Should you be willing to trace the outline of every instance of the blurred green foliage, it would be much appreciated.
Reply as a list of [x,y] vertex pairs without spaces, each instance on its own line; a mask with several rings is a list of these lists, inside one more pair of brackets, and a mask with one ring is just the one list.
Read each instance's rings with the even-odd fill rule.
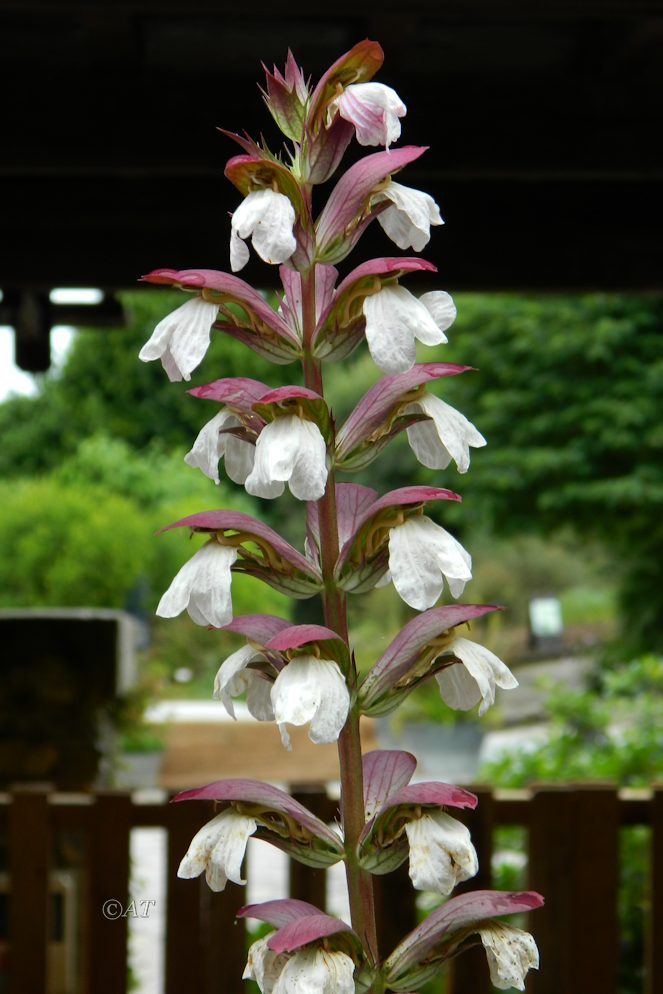
[[611,780],[622,786],[647,786],[663,776],[663,657],[650,654],[625,663],[600,669],[592,686],[585,691],[573,691],[557,685],[549,685],[548,705],[550,728],[544,743],[510,752],[484,767],[479,775],[481,780],[516,787],[548,781]]
[[[172,577],[194,551],[187,528],[155,536],[157,529],[194,512],[221,506],[246,512],[253,510],[253,501],[235,487],[217,486],[182,462],[181,457],[154,452],[138,453],[125,442],[97,435],[83,440],[70,459],[66,459],[50,474],[37,478],[1,482],[0,549],[0,606],[71,606],[126,607],[130,599],[132,607],[151,613]],[[242,575],[232,581],[237,614],[260,610],[277,614],[289,611],[289,600],[262,584]]]
[[[584,691],[571,691],[551,686],[548,704],[551,722],[549,734],[534,747],[513,749],[479,771],[479,782],[496,783],[503,787],[521,787],[536,783],[599,780],[613,782],[620,786],[648,786],[663,777],[663,657],[650,654],[600,671],[593,686]],[[621,831],[619,904],[620,924],[620,994],[636,994],[643,989],[645,917],[649,906],[650,854],[650,830],[641,825]],[[514,857],[523,852],[523,840],[511,834],[506,841],[506,858],[497,860],[495,884],[500,887],[523,887],[523,876],[514,875]]]
[[[472,468],[462,486],[466,512],[488,523],[495,533],[507,535],[534,529],[550,531],[571,525],[581,542],[590,536],[602,542],[613,556],[620,585],[620,604],[624,621],[623,642],[631,653],[663,649],[663,585],[660,581],[660,564],[663,557],[663,516],[659,513],[663,498],[663,423],[660,416],[660,399],[663,395],[662,298],[593,295],[573,298],[535,299],[507,296],[470,296],[459,301],[459,321],[452,331],[453,361],[475,365],[480,371],[444,382],[444,396],[479,425],[490,445],[474,454]],[[438,348],[438,358],[449,354]]]
[[[660,333],[663,305],[658,298],[595,295],[582,297],[530,298],[492,295],[459,295],[459,317],[446,347],[422,349],[419,358],[468,363],[480,371],[439,381],[433,389],[478,424],[490,445],[473,453],[471,473],[460,478],[453,466],[439,473],[420,468],[402,435],[357,479],[383,491],[409,482],[432,483],[462,492],[463,506],[438,505],[429,512],[469,545],[479,566],[470,598],[510,602],[513,572],[526,562],[537,590],[560,593],[560,575],[575,583],[570,573],[600,543],[606,551],[604,569],[607,584],[619,581],[626,643],[637,650],[661,648],[663,521],[658,509],[663,494],[662,429],[657,416],[663,378]],[[122,330],[80,332],[60,374],[46,377],[37,398],[13,398],[0,405],[0,477],[9,481],[49,474],[62,486],[107,487],[116,497],[168,511],[155,526],[181,514],[247,499],[235,488],[219,489],[179,462],[216,405],[187,396],[187,388],[220,376],[245,375],[276,385],[300,378],[297,366],[272,366],[227,336],[214,335],[208,357],[189,383],[169,383],[159,362],[141,363],[136,355],[160,318],[182,302],[182,294],[144,290],[123,294],[130,325]],[[362,347],[346,362],[328,367],[328,399],[339,421],[380,374]],[[259,512],[298,546],[303,539],[300,516],[287,496],[283,501],[263,502]],[[551,538],[545,555],[512,553],[510,543],[534,532]],[[592,577],[580,582],[591,602]],[[599,590],[595,609],[603,610],[608,602]],[[129,532],[133,515],[128,511],[122,526]],[[567,551],[555,552],[560,532]],[[16,520],[11,529],[26,530]]]

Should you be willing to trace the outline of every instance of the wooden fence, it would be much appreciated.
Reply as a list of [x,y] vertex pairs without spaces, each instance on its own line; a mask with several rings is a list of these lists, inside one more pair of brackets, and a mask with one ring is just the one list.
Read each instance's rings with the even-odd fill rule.
[[[79,853],[81,866],[82,913],[78,929],[77,980],[65,994],[124,994],[127,990],[127,918],[108,919],[101,911],[108,900],[129,906],[130,834],[132,828],[161,827],[167,834],[167,889],[165,919],[165,993],[240,994],[246,954],[244,923],[234,921],[234,912],[244,901],[243,888],[230,884],[222,894],[212,894],[203,882],[177,880],[176,868],[194,833],[210,816],[212,808],[203,803],[135,803],[127,793],[101,792],[94,795],[67,795],[27,789],[0,796],[0,836],[6,856],[6,877],[8,934],[1,940],[0,991],[10,994],[45,994],[57,990],[49,982],[49,947],[58,914],[49,891],[53,870],[69,845]],[[532,915],[530,923],[541,953],[541,972],[528,975],[527,990],[536,994],[617,994],[620,945],[618,906],[620,831],[627,826],[649,826],[651,873],[646,901],[645,993],[660,994],[663,990],[663,789],[627,795],[605,786],[541,788],[531,792],[493,792],[479,787],[480,806],[466,818],[479,856],[481,870],[466,889],[490,887],[495,828],[522,825],[528,837],[527,886],[545,894],[546,907]],[[387,952],[412,925],[415,911],[406,868],[376,879],[381,946]],[[475,949],[456,960],[445,985],[446,994],[488,994],[491,990],[483,951]],[[324,907],[325,873],[290,863],[290,894]],[[332,820],[337,806],[320,790],[294,794],[323,819]]]

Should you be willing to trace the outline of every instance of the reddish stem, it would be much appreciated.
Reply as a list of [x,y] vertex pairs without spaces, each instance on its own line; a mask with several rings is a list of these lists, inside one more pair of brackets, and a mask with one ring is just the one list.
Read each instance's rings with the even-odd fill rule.
[[[374,963],[378,962],[377,938],[372,876],[358,864],[357,849],[359,836],[365,825],[363,785],[362,754],[359,727],[359,712],[354,702],[338,741],[341,788],[341,814],[344,831],[346,854],[346,875],[352,924]],[[339,544],[334,471],[332,466],[329,471],[325,493],[318,503],[321,563],[324,586],[322,595],[325,623],[348,643],[347,608],[345,594],[336,584],[334,572],[339,553]],[[315,265],[302,275],[302,319],[305,355],[303,361],[305,385],[324,397],[324,388],[321,364],[311,353],[311,343],[316,324]],[[351,696],[355,696],[357,674],[353,662],[346,678]]]

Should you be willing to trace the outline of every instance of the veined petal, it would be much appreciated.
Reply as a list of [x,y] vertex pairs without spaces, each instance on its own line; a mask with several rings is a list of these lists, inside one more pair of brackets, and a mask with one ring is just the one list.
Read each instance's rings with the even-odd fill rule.
[[257,440],[254,467],[245,484],[247,492],[255,496],[268,497],[279,496],[283,491],[283,483],[287,481],[294,496],[302,500],[317,500],[323,495],[327,480],[326,445],[317,425],[294,415],[277,418],[264,427]]
[[459,883],[474,876],[478,871],[478,859],[467,828],[460,822],[442,811],[426,811],[421,817],[407,822],[405,828],[410,848],[409,873],[414,887],[421,890],[432,891],[446,895]]
[[225,436],[220,435],[221,430],[228,427],[240,427],[241,423],[238,417],[230,410],[222,408],[210,421],[206,423],[197,436],[191,449],[184,457],[184,461],[189,465],[200,470],[218,485],[219,483],[218,463],[225,447]]
[[279,264],[288,260],[298,246],[293,231],[296,217],[294,208],[289,198],[274,190],[268,188],[250,192],[233,214],[231,224],[231,265],[234,270],[241,268],[248,259],[248,250],[240,248],[238,241],[252,236],[253,248],[266,263]]
[[269,949],[268,942],[272,932],[252,944],[249,949],[247,963],[241,979],[253,979],[258,985],[263,994],[271,994],[275,983],[289,958],[287,955],[276,953]]
[[316,743],[335,742],[346,720],[349,707],[349,694],[345,679],[336,662],[305,655],[293,658],[278,676],[272,689],[271,697],[276,721],[280,724],[288,723],[299,726],[310,722],[309,738]]
[[524,978],[530,968],[538,969],[539,963],[538,950],[533,936],[529,933],[510,925],[495,921],[477,930],[486,952],[489,967],[491,983],[500,990],[507,990],[514,987],[519,990],[525,990]]
[[418,252],[422,251],[430,239],[430,226],[443,224],[438,205],[429,194],[405,186],[391,180],[387,186],[372,198],[372,205],[389,200],[392,205],[378,215],[378,220],[385,233],[403,250],[411,248]]
[[417,610],[423,610],[432,606],[440,596],[446,578],[452,596],[460,597],[466,584],[471,578],[471,557],[456,539],[425,515],[406,520],[403,524],[391,529],[389,535],[389,567],[395,587],[404,601]]
[[[419,301],[430,313],[442,336],[442,341],[446,343],[447,339],[443,333],[454,323],[457,315],[457,310],[454,301],[450,294],[445,291],[430,291],[420,296]],[[437,342],[428,343],[420,336],[420,340],[426,344],[437,344]]]
[[274,713],[271,698],[272,682],[258,673],[254,673],[249,684],[247,692],[247,707],[250,713],[256,720],[263,721],[274,721]]
[[174,382],[183,379],[190,380],[192,371],[197,367],[204,357],[209,345],[211,328],[217,316],[219,306],[205,300],[200,296],[195,296],[159,322],[152,335],[139,352],[139,358],[143,361],[149,361],[160,358],[170,380]]
[[432,420],[417,422],[407,428],[408,441],[419,462],[430,469],[445,469],[453,457],[460,473],[467,472],[470,462],[470,447],[481,447],[486,444],[486,440],[471,422],[459,412],[436,396],[431,394],[426,394],[417,401],[403,408],[402,414],[425,413]]
[[354,125],[358,143],[365,146],[374,146],[383,145],[387,148],[400,137],[401,131],[400,118],[406,114],[406,107],[396,92],[384,84],[370,82],[349,85],[329,105],[330,111],[337,107],[340,116]]
[[274,994],[354,994],[354,961],[345,953],[314,946],[302,948],[291,956],[283,968],[273,988]]
[[163,595],[155,613],[162,617],[175,617],[186,609],[194,622],[199,625],[221,627],[232,619],[231,586],[231,568],[237,558],[237,549],[221,545],[213,539],[201,547],[176,575],[167,591]]
[[402,286],[388,286],[365,298],[363,305],[363,312],[366,319],[365,333],[370,353],[377,365],[388,373],[405,372],[413,366],[416,357],[415,338],[430,346],[446,342],[446,337],[438,326],[429,308]]
[[460,659],[462,665],[452,664],[436,674],[441,696],[450,707],[461,710],[469,710],[481,701],[479,714],[483,715],[494,702],[496,686],[510,690],[518,686],[517,680],[502,660],[485,647],[468,639],[459,637],[449,645],[448,650]]
[[250,253],[248,247],[244,241],[240,238],[235,230],[231,228],[230,245],[230,261],[232,272],[239,272],[248,262],[250,258]]
[[214,681],[213,697],[222,702],[227,712],[232,718],[236,718],[232,699],[241,695],[248,689],[255,678],[255,673],[246,669],[249,664],[256,660],[264,659],[263,654],[247,645],[232,654],[221,664]]
[[194,837],[178,869],[178,877],[186,879],[196,877],[205,869],[207,882],[212,890],[217,891],[223,890],[228,879],[241,884],[246,882],[241,878],[241,867],[248,839],[258,828],[255,819],[238,814],[231,809],[227,809],[205,825]]

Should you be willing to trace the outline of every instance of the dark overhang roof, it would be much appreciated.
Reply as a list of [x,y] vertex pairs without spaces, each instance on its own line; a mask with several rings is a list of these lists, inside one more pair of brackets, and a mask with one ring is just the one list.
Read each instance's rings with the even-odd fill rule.
[[[301,0],[283,5],[254,0],[245,10],[206,0],[0,0],[0,61],[3,139],[0,157],[2,236],[0,283],[9,300],[56,285],[132,286],[137,276],[155,266],[228,268],[228,214],[239,197],[222,172],[235,147],[214,129],[219,126],[277,138],[255,84],[261,77],[259,62],[282,64],[288,47],[314,77],[351,44],[367,36],[381,41],[387,57],[380,79],[395,87],[408,105],[403,140],[432,146],[424,158],[408,170],[406,183],[433,192],[447,223],[428,246],[448,289],[654,289],[660,286],[663,257],[662,159],[660,149],[661,96],[663,92],[663,4],[658,0],[384,0],[372,15],[347,0],[313,10]],[[377,230],[367,240],[366,251],[391,252]],[[245,274],[264,283],[275,275],[267,267],[252,265]]]

